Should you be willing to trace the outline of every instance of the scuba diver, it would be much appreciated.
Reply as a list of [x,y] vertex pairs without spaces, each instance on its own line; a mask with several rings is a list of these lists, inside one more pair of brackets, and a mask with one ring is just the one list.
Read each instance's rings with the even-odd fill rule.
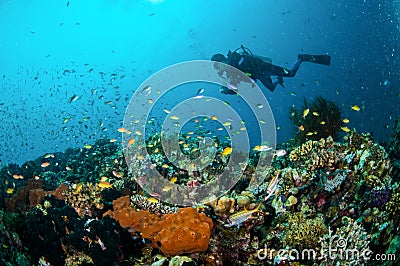
[[[219,53],[212,56],[211,61],[220,62],[234,67],[240,70],[250,77],[254,82],[258,80],[270,91],[274,91],[278,84],[283,87],[283,77],[294,77],[302,62],[309,62],[329,66],[331,57],[328,55],[317,55],[299,54],[297,59],[289,69],[271,64],[273,63],[271,59],[253,54],[249,49],[242,45],[231,53],[230,49],[226,57]],[[237,89],[236,85],[240,82],[237,80],[233,80],[233,85],[228,87],[222,86],[221,93],[228,94],[237,94]],[[217,73],[221,76],[227,70],[223,68],[221,63],[219,66],[215,65],[219,72]],[[228,76],[231,80],[233,78]],[[271,79],[275,76],[274,80]]]

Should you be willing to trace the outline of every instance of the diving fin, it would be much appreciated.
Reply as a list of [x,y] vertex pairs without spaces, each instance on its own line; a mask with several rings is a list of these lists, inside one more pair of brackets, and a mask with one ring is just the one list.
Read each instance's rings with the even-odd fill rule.
[[328,55],[313,55],[303,54],[299,54],[298,57],[298,59],[304,62],[308,62],[320,64],[329,66],[330,64],[331,57]]

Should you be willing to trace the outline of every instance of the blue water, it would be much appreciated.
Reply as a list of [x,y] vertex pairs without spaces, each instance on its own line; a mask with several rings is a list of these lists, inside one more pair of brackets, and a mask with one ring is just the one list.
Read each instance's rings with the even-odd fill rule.
[[[117,129],[121,126],[126,107],[133,93],[146,78],[169,65],[189,60],[208,59],[215,53],[227,53],[243,44],[257,54],[272,58],[274,64],[289,67],[299,53],[330,54],[333,62],[329,67],[303,63],[295,78],[285,78],[285,87],[265,93],[273,112],[278,130],[278,142],[288,141],[293,135],[294,128],[288,117],[288,110],[291,105],[301,108],[304,96],[309,100],[317,96],[322,96],[337,103],[341,108],[343,116],[350,119],[349,127],[361,132],[372,132],[378,141],[388,141],[394,119],[400,116],[399,5],[398,1],[310,1],[290,0],[272,1],[268,0],[250,1],[147,1],[143,0],[75,1],[0,1],[0,115],[0,160],[4,163],[22,163],[49,152],[62,151],[69,147],[79,147],[103,137],[121,139]],[[361,107],[361,112],[352,111],[350,107],[355,104]],[[74,94],[78,100],[70,101]]]

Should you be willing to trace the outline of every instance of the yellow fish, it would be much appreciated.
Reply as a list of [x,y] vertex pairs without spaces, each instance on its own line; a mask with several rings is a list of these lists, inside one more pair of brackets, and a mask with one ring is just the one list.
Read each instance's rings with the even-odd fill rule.
[[317,132],[309,132],[305,135],[307,136],[311,136],[315,134],[316,136]]
[[128,145],[129,146],[131,146],[135,141],[135,139],[131,138],[130,140],[129,138]]
[[87,144],[83,146],[85,149],[90,149],[93,147],[89,144]]
[[147,198],[147,202],[148,201],[151,203],[158,203],[159,202],[158,199],[157,199],[153,197],[149,197],[151,198]]
[[320,113],[316,112],[311,113],[315,116],[319,116],[319,114]]
[[7,188],[6,193],[8,194],[12,194],[14,192],[14,188]]
[[226,227],[240,226],[241,224],[247,220],[252,218],[252,214],[258,212],[261,205],[261,201],[258,206],[255,209],[251,210],[244,210],[236,213],[232,215],[227,219],[228,223],[229,224],[225,224]]
[[118,132],[123,133],[128,133],[126,132],[130,131],[125,128],[121,127],[122,128],[118,128]]
[[232,124],[230,123],[232,122],[228,121],[224,123],[223,122],[223,126],[229,126]]
[[168,185],[164,187],[163,187],[162,191],[165,192],[166,192],[172,189],[173,185],[174,184],[170,184]]
[[323,125],[327,122],[324,121],[321,121],[320,124]]
[[349,123],[350,121],[350,120],[346,118],[341,121],[344,123]]
[[81,183],[80,182],[77,186],[75,191],[74,194],[79,194],[81,191],[83,187],[83,184]]
[[358,112],[359,111],[362,109],[357,105],[353,105],[352,107],[351,105],[351,109]]
[[110,142],[113,143],[117,141],[117,139],[113,138],[115,139],[111,139]]
[[216,117],[218,116],[214,115],[210,118],[215,121],[219,119]]
[[350,132],[351,131],[346,125],[345,127],[341,127],[341,130],[345,132]]
[[98,184],[99,187],[101,188],[105,188],[107,189],[113,187],[111,186],[113,185],[108,182],[104,181],[100,181]]
[[170,118],[174,120],[179,120],[179,117],[175,115],[170,117]]
[[303,119],[309,114],[309,109],[308,108],[303,111],[303,117],[302,115]]
[[224,149],[221,154],[223,155],[221,156],[226,156],[231,154],[232,152],[232,148],[231,147],[228,147],[224,148]]

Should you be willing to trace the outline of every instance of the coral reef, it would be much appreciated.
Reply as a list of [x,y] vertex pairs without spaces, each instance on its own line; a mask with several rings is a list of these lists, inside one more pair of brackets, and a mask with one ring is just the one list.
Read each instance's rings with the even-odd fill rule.
[[234,211],[234,207],[235,199],[225,196],[220,197],[222,198],[216,199],[208,203],[213,209],[216,214],[233,213]]
[[5,206],[8,211],[15,212],[23,212],[27,211],[35,206],[47,195],[52,195],[58,199],[63,199],[62,193],[66,188],[66,184],[62,184],[53,191],[45,191],[42,187],[42,180],[29,179],[24,187],[20,188],[19,191],[14,194],[10,197],[5,199]]
[[115,219],[125,228],[130,228],[131,232],[139,231],[144,239],[150,239],[152,247],[159,248],[165,255],[176,255],[186,253],[201,252],[207,249],[210,238],[210,232],[213,225],[212,220],[202,213],[198,213],[195,208],[181,208],[175,213],[160,215],[153,214],[148,211],[137,211],[133,208],[129,206],[130,202],[129,196],[125,196],[113,201],[114,211],[108,211],[103,215],[109,215]]
[[[65,260],[69,261],[75,256],[77,252],[88,252],[95,265],[109,265],[116,261],[123,261],[125,256],[136,256],[141,254],[139,250],[143,247],[142,238],[138,235],[133,235],[121,228],[117,222],[107,216],[100,221],[92,219],[85,221],[81,219],[73,207],[68,205],[62,200],[58,200],[51,196],[46,196],[43,203],[36,206],[28,213],[27,222],[27,234],[24,240],[29,247],[29,253],[36,262],[41,258],[47,261],[53,265],[64,265]],[[86,259],[90,261],[88,257]]]
[[300,212],[296,212],[285,215],[288,216],[286,223],[287,223],[287,228],[282,234],[282,241],[284,245],[292,248],[296,248],[300,250],[307,248],[314,248],[316,243],[318,243],[321,237],[329,231],[321,217],[310,218],[306,218],[304,214]]
[[93,185],[92,183],[87,183],[85,184],[81,183],[79,184],[70,184],[62,193],[64,198],[77,212],[81,217],[86,216],[84,215],[92,216],[99,212],[99,210],[103,209],[104,205],[101,200],[102,198],[101,192],[104,189],[97,185]]
[[[334,139],[337,139],[339,129],[342,124],[341,117],[341,112],[338,106],[333,102],[319,96],[309,103],[305,98],[302,109],[298,110],[292,106],[289,111],[290,116],[289,116],[295,127],[300,129],[295,133],[295,137],[298,143],[303,143],[307,140],[318,140],[321,138],[326,138],[330,136]],[[309,110],[304,112],[303,110]]]
[[[138,166],[133,173],[129,173],[122,156],[122,149],[104,140],[84,149],[71,149],[64,153],[47,154],[22,166],[12,165],[1,168],[1,208],[15,213],[0,212],[0,263],[44,265],[168,265],[269,265],[327,265],[353,263],[365,264],[370,263],[360,260],[345,261],[339,258],[310,261],[303,261],[294,257],[291,249],[314,249],[319,251],[329,244],[337,245],[345,240],[347,248],[369,249],[375,254],[399,253],[399,221],[398,217],[400,202],[399,177],[392,163],[396,160],[396,140],[388,154],[369,134],[360,134],[351,130],[341,142],[335,142],[333,137],[309,140],[298,146],[282,146],[288,152],[281,156],[275,156],[271,166],[258,168],[257,172],[264,180],[255,188],[248,187],[258,159],[257,154],[252,154],[244,171],[244,175],[234,188],[218,199],[203,205],[196,205],[192,208],[178,208],[159,201],[156,194],[151,198],[135,183],[145,171],[134,156],[130,164]],[[227,158],[221,159],[220,152],[227,146],[220,141],[216,159],[204,174],[193,171],[184,171],[170,166],[159,151],[162,147],[155,136],[149,144],[149,151],[168,182],[186,186],[199,186],[203,183],[216,178],[225,165]],[[246,220],[229,227],[229,220],[238,215],[248,215]],[[182,143],[187,144],[187,153],[193,155],[198,146],[187,139]],[[263,248],[273,255],[263,260],[257,256]],[[310,120],[322,115],[312,115],[313,110],[308,105]]]
[[370,237],[366,232],[362,225],[347,217],[343,217],[344,225],[336,230],[334,234],[330,228],[329,233],[324,236],[322,240],[322,250],[323,258],[320,265],[364,265],[372,254],[368,247],[370,241]]
[[22,252],[24,248],[22,241],[18,233],[17,234],[17,230],[23,223],[23,219],[22,215],[17,214],[13,213],[7,213],[1,210],[0,211],[0,265],[29,265],[30,257],[29,255]]
[[149,198],[147,198],[143,196],[138,194],[133,194],[130,199],[133,205],[142,210],[147,210],[151,212],[152,213],[163,213],[161,214],[170,213],[174,213],[178,211],[178,207],[170,206],[163,203],[159,201],[155,202],[150,201]]

